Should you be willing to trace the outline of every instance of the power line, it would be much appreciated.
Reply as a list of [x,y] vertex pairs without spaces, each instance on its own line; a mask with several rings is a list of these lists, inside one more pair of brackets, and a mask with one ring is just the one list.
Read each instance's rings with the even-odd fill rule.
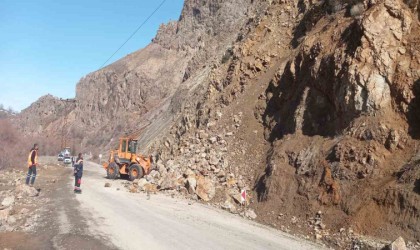
[[147,18],[131,35],[114,53],[104,62],[100,68],[100,69],[103,68],[106,63],[122,48],[137,32],[141,29],[144,24],[146,24],[149,19],[160,9],[167,0],[163,0],[160,4]]

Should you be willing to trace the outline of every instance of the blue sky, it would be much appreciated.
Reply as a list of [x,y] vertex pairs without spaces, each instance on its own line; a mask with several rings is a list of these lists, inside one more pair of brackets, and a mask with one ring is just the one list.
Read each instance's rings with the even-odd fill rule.
[[[163,1],[159,0],[76,0],[67,1],[51,0],[0,0],[0,101],[6,108],[10,107],[18,111],[28,106],[42,96],[49,93],[62,98],[73,98],[75,94],[75,87],[80,78],[89,73],[98,69],[157,7]],[[183,5],[183,0],[167,0],[163,6],[107,64],[111,63],[147,45],[155,35],[160,24],[178,19]]]

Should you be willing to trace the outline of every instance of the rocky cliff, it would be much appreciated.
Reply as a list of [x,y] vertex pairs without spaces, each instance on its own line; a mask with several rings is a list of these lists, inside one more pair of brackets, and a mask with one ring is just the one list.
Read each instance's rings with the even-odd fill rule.
[[[161,189],[177,190],[192,198],[211,201],[232,212],[239,212],[237,202],[240,189],[249,189],[251,193],[250,205],[257,211],[257,220],[284,229],[285,225],[300,231],[307,231],[330,242],[341,237],[351,237],[342,230],[392,238],[398,233],[410,239],[419,240],[420,224],[419,168],[417,146],[419,135],[419,88],[420,80],[419,1],[382,0],[356,1],[222,1],[199,1],[187,0],[179,20],[162,26],[149,46],[81,79],[77,87],[76,99],[69,112],[59,113],[60,104],[46,106],[46,117],[54,117],[51,122],[22,123],[22,128],[40,132],[53,131],[65,120],[68,124],[68,131],[80,139],[85,146],[114,146],[111,140],[124,133],[141,129],[140,150],[155,155],[158,169],[146,180]],[[320,209],[323,213],[324,224],[316,223],[311,219]],[[22,112],[20,119],[34,112],[45,112],[36,102],[37,111],[30,108]]]
[[47,95],[42,97],[18,114],[18,116],[12,119],[17,126],[24,134],[33,136],[36,135],[43,134],[48,131],[48,135],[59,136],[64,130],[69,129],[64,126],[64,121],[67,120],[71,112],[76,108],[76,101],[72,99],[62,99],[54,97],[51,95]]
[[[60,133],[61,128],[60,124],[66,124],[68,135],[82,141],[85,146],[105,146],[114,138],[154,124],[152,134],[159,134],[161,129],[166,128],[161,124],[166,124],[179,109],[175,103],[181,104],[183,98],[189,98],[187,92],[207,81],[209,70],[215,61],[218,61],[236,40],[239,29],[244,28],[250,15],[256,15],[268,3],[246,3],[227,1],[212,1],[204,3],[192,1],[186,1],[179,21],[166,24],[161,26],[155,39],[145,49],[135,52],[120,60],[100,70],[83,77],[77,85],[75,105],[66,109],[71,115],[64,119],[62,108],[54,101],[49,102],[45,111],[44,105],[49,96],[44,97],[27,109],[22,112],[19,122],[22,128],[31,132],[45,132]],[[43,122],[24,123],[32,115],[38,116]]]
[[[156,146],[160,160],[158,164],[160,174],[149,180],[166,189],[176,189],[194,198],[212,200],[231,212],[238,212],[239,190],[243,188],[255,191],[252,200],[260,221],[282,228],[288,224],[296,230],[307,231],[328,241],[351,236],[347,233],[337,233],[340,228],[353,228],[356,232],[392,238],[396,233],[418,240],[419,224],[418,210],[420,206],[418,186],[419,175],[417,159],[417,86],[419,82],[419,28],[417,4],[394,1],[359,2],[295,2],[271,1],[264,12],[248,21],[246,29],[240,30],[237,40],[221,60],[213,65],[202,97],[187,101],[171,130]],[[326,211],[322,228],[310,220],[320,211]],[[405,181],[400,180],[403,175],[409,176]]]

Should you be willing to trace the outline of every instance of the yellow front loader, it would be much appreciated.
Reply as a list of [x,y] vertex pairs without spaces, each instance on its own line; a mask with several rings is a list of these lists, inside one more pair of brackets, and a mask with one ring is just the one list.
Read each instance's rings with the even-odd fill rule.
[[119,139],[119,147],[115,150],[111,150],[108,162],[103,163],[103,166],[107,172],[107,178],[112,179],[118,178],[122,175],[127,175],[131,181],[142,178],[145,175],[149,174],[151,170],[152,160],[150,156],[145,156],[136,153],[137,147],[137,140],[130,137],[124,137]]

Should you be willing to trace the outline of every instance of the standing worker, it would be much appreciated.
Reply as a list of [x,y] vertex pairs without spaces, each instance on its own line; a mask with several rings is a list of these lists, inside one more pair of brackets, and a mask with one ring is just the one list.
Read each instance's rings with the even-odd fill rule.
[[74,165],[74,170],[75,182],[74,193],[82,194],[80,193],[82,192],[80,188],[82,175],[83,175],[83,157],[81,153],[79,153],[75,164]]
[[[35,181],[36,175],[36,168],[38,164],[38,144],[34,144],[33,148],[32,148],[28,157],[28,173],[26,179],[26,185],[29,185],[30,178],[31,180],[30,185],[33,186]],[[32,175],[32,180],[31,178]]]

